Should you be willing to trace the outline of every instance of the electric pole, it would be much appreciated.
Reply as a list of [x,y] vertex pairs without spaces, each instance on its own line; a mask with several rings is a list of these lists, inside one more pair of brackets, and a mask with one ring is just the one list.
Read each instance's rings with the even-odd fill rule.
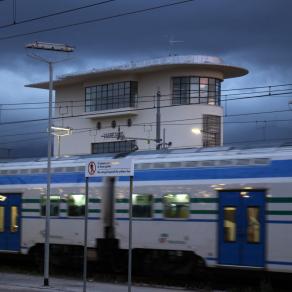
[[161,107],[160,103],[161,101],[161,94],[159,90],[158,89],[156,96],[156,150],[159,150],[161,147],[161,115],[160,111]]

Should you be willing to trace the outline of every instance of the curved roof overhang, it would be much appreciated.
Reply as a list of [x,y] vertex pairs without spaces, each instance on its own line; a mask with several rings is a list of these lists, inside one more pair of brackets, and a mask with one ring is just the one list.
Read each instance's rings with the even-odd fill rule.
[[[196,70],[215,72],[220,73],[223,77],[223,79],[239,77],[248,74],[248,70],[243,68],[224,64],[219,58],[202,56],[176,56],[172,57],[169,57],[134,63],[134,61],[128,65],[99,69],[94,69],[90,71],[73,74],[64,75],[55,80],[54,81],[54,88],[56,88],[72,84],[88,82],[97,78],[115,77],[116,76],[126,74],[138,74],[176,69],[181,69],[190,68]],[[49,83],[47,82],[43,82],[26,85],[28,87],[45,89],[49,89]]]

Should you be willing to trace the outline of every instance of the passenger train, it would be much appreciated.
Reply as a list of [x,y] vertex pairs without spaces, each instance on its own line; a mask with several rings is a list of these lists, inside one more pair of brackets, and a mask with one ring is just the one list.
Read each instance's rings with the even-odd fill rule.
[[[283,147],[252,149],[238,149],[227,147],[162,150],[156,151],[139,151],[126,155],[134,160],[135,167],[133,201],[133,262],[137,269],[152,269],[158,266],[179,271],[188,270],[193,271],[197,268],[225,266],[230,267],[260,269],[292,273],[292,147]],[[46,159],[38,159],[30,161],[20,159],[0,162],[0,253],[21,253],[39,259],[43,257],[45,226],[45,202],[47,174]],[[113,159],[114,154],[53,158],[52,165],[50,232],[51,254],[54,261],[82,256],[83,251],[85,196],[85,165],[88,159]],[[129,202],[129,177],[106,178],[90,178],[89,191],[88,256],[102,267],[120,269],[126,265],[128,244]]]

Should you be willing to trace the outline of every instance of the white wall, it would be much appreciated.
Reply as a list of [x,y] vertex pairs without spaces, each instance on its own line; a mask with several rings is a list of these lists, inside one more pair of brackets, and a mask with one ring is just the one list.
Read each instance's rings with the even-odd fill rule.
[[[172,147],[197,147],[202,146],[202,136],[192,134],[191,129],[195,127],[200,129],[203,114],[209,114],[223,116],[223,110],[220,106],[206,105],[192,105],[171,106],[171,101],[172,85],[171,78],[178,76],[189,76],[214,77],[220,79],[224,78],[220,72],[202,71],[186,68],[188,69],[166,70],[155,72],[147,72],[136,74],[123,74],[105,77],[56,89],[56,109],[55,116],[64,118],[53,121],[55,125],[70,127],[74,130],[72,136],[61,137],[61,155],[86,154],[91,153],[91,143],[116,141],[116,139],[106,139],[101,136],[105,133],[112,132],[117,132],[117,128],[111,129],[111,121],[115,120],[126,137],[145,138],[156,139],[156,112],[154,96],[159,89],[161,93],[161,139],[163,134],[163,127],[166,131],[166,142],[172,141]],[[138,104],[134,116],[94,118],[90,119],[88,117],[89,112],[85,113],[85,87],[95,85],[129,80],[138,81]],[[140,150],[149,149],[155,149],[155,142],[148,144],[147,141],[137,140],[137,144]],[[101,121],[102,125],[102,130],[96,130],[96,125],[97,121]],[[129,117],[132,119],[133,127],[127,127],[127,120]],[[55,138],[55,152],[55,156],[57,153],[57,141]],[[179,122],[180,121],[171,122],[173,120],[186,120]],[[129,114],[133,114],[132,110]]]

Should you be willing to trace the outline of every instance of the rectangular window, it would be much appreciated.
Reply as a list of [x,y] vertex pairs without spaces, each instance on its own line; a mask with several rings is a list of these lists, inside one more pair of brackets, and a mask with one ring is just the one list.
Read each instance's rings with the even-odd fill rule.
[[10,228],[10,232],[14,233],[18,231],[18,207],[16,206],[12,206],[11,209]]
[[4,222],[5,218],[5,210],[3,206],[0,206],[0,232],[4,232],[5,227],[4,223],[6,222]]
[[[58,195],[51,195],[50,198],[50,216],[59,216],[60,210],[60,196]],[[46,216],[46,195],[43,195],[41,198],[41,216]]]
[[173,77],[172,80],[173,95],[172,98],[172,104],[201,104],[220,105],[220,89],[221,91],[220,85],[221,81],[217,79],[212,78],[189,76],[185,76],[183,77]]
[[202,137],[203,147],[213,147],[220,146],[221,144],[221,118],[220,116],[210,115],[203,115],[203,124]]
[[85,195],[77,194],[72,194],[68,196],[67,204],[68,202],[68,216],[84,216],[85,214]]
[[164,212],[164,217],[167,218],[180,218],[184,219],[189,217],[190,198],[188,194],[166,194],[163,196]]
[[111,153],[120,153],[133,151],[136,147],[136,141],[134,140],[128,140],[124,141],[120,141],[106,142],[96,143],[92,143],[92,154]]
[[138,218],[151,218],[152,216],[152,210],[153,200],[153,196],[149,194],[133,194],[133,217]]
[[259,211],[259,207],[248,207],[247,210],[247,239],[248,243],[259,243],[260,241],[260,230]]
[[125,81],[127,82],[122,82],[106,84],[98,85],[90,87],[85,88],[85,112],[92,111],[96,111],[112,109],[127,107],[135,107],[135,99],[137,95],[138,89],[138,83],[135,81]]
[[236,240],[236,234],[237,230],[236,221],[236,207],[229,206],[224,208],[224,241],[227,242],[235,242]]

